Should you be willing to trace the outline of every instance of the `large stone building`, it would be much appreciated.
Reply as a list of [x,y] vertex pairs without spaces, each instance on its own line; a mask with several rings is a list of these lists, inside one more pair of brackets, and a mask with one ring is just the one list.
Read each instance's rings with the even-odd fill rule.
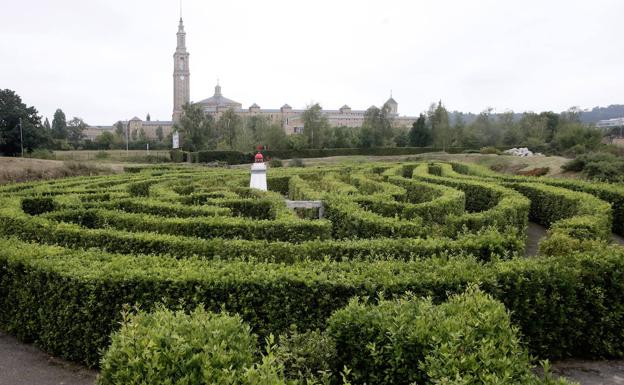
[[[159,126],[166,138],[171,133],[174,125],[180,118],[183,112],[182,107],[190,102],[190,55],[186,47],[186,35],[182,18],[180,18],[177,34],[177,44],[173,57],[174,61],[173,80],[173,109],[171,121],[158,121],[142,120],[136,117],[122,122],[128,129],[131,137],[138,137],[137,133],[143,132],[144,137],[148,139],[156,139]],[[276,109],[264,109],[255,103],[246,108],[240,103],[223,96],[221,87],[218,83],[212,96],[194,103],[200,105],[206,113],[217,119],[226,111],[231,109],[243,117],[256,116],[263,116],[282,126],[287,134],[299,133],[303,131],[303,124],[302,115],[305,109],[293,109],[288,103]],[[366,110],[352,110],[347,104],[336,110],[322,110],[323,114],[327,117],[329,124],[333,126],[360,127],[363,123]],[[395,126],[404,127],[410,127],[418,117],[400,116],[398,112],[398,104],[391,96],[384,104],[390,111]],[[85,132],[86,138],[93,139],[103,132],[107,131],[114,132],[114,126],[89,126]]]

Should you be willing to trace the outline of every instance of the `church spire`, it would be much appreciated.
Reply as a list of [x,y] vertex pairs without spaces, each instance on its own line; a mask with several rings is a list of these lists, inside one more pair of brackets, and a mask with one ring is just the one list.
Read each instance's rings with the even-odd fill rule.
[[182,17],[180,17],[177,35],[177,45],[176,50],[182,52],[186,51],[185,39],[186,35],[184,28],[183,20]]
[[174,122],[179,120],[182,113],[182,107],[190,101],[190,82],[189,59],[189,54],[186,49],[185,40],[186,34],[184,28],[182,17],[180,17],[177,35],[177,45],[173,57],[174,61],[173,82],[173,113],[172,117]]

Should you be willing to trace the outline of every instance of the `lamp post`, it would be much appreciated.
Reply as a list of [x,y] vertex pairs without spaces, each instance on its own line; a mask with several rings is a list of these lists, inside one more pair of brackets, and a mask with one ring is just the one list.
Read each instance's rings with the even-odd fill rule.
[[24,157],[24,153],[23,138],[22,117],[19,118],[20,136],[21,154],[22,158]]

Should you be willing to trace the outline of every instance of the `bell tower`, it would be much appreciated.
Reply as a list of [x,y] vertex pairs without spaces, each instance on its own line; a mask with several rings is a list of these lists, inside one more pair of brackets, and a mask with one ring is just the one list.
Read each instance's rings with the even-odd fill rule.
[[182,111],[182,106],[190,101],[190,82],[189,59],[189,54],[186,49],[185,41],[186,37],[182,18],[180,18],[177,35],[177,44],[175,52],[173,56],[174,60],[173,85],[173,112],[172,119],[174,123],[179,121]]

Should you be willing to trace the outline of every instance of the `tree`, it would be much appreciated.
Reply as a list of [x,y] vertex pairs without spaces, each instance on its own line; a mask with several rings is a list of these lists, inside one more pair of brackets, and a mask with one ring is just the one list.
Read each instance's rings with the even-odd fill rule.
[[237,142],[242,134],[243,126],[242,118],[231,108],[222,114],[217,123],[218,143],[219,147],[227,149],[235,149]]
[[111,149],[112,146],[115,140],[115,136],[110,132],[106,131],[107,132],[104,132],[95,139],[95,141],[98,146],[98,148],[103,149]]
[[404,128],[399,128],[397,133],[395,137],[394,138],[394,142],[396,146],[397,147],[406,147],[408,143],[408,137],[407,132]]
[[414,122],[409,132],[408,137],[408,142],[409,146],[414,147],[426,147],[432,145],[432,139],[431,132],[426,123],[426,119],[424,115],[420,114],[418,119]]
[[321,106],[317,103],[307,108],[302,115],[302,119],[304,123],[303,134],[307,139],[307,142],[310,148],[321,148],[324,146],[327,133],[329,129],[329,125],[327,117],[323,115]]
[[327,147],[332,148],[348,148],[352,147],[357,146],[357,134],[356,130],[359,130],[359,128],[355,128],[344,126],[337,127],[331,127],[329,131],[327,141],[326,139]]
[[12,156],[21,153],[20,125],[19,124],[21,118],[21,125],[24,150],[30,152],[34,149],[49,146],[51,140],[50,133],[41,124],[41,119],[37,111],[34,107],[28,107],[14,91],[8,89],[0,90],[0,153],[4,155],[8,155]]
[[86,129],[87,125],[81,118],[75,117],[67,124],[67,138],[70,143],[77,147],[80,142],[84,136],[83,131]]
[[138,140],[141,142],[145,142],[147,141],[147,137],[145,131],[143,127],[141,127],[138,133]]
[[365,113],[360,134],[360,144],[364,147],[380,147],[389,144],[389,143],[393,136],[392,123],[389,107],[385,105],[380,109],[374,106],[370,107]]
[[49,121],[47,117],[46,116],[43,126],[46,130],[46,131],[50,133],[51,131],[51,126]]
[[288,137],[280,124],[271,122],[268,118],[259,116],[252,116],[246,124],[248,135],[254,138],[253,144],[256,146],[261,145],[266,146],[270,149],[285,149],[289,148],[289,142]]
[[180,132],[182,137],[182,149],[186,151],[194,151],[212,149],[216,148],[216,132],[212,116],[205,114],[201,106],[196,104],[186,103],[183,107],[183,113],[179,122],[174,125],[174,131]]
[[[544,138],[546,142],[552,142],[557,132],[557,129],[559,125],[559,115],[551,111],[546,112],[539,113],[541,118],[545,119],[546,129],[545,138]],[[580,116],[576,116],[572,115],[575,119],[573,120],[576,122],[580,122]]]
[[119,121],[114,124],[115,132],[115,134],[117,137],[125,139],[125,128],[123,122]]
[[52,137],[55,139],[67,139],[68,135],[66,117],[63,111],[60,108],[55,111],[52,123]]
[[158,139],[160,143],[161,141],[162,143],[164,136],[163,127],[159,125],[156,129],[155,132]]
[[440,101],[435,109],[433,104],[429,111],[431,126],[431,130],[434,147],[442,148],[445,152],[450,143],[451,139],[449,120],[447,111]]
[[147,113],[146,117],[146,121],[149,121],[147,122],[151,121],[151,117],[149,113]]

